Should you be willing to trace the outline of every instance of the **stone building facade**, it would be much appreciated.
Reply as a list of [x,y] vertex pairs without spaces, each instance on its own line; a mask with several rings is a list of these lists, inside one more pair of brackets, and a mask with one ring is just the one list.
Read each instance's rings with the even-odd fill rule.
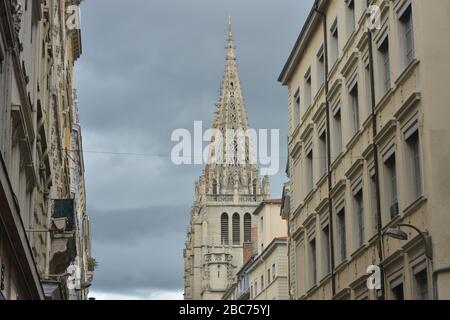
[[[184,299],[196,299],[217,300],[221,299],[224,293],[235,281],[236,272],[241,268],[243,261],[243,244],[251,240],[252,213],[262,200],[269,195],[269,182],[267,177],[261,178],[258,167],[249,160],[249,142],[245,141],[245,151],[239,154],[245,155],[243,162],[238,161],[237,142],[235,138],[227,137],[227,130],[241,130],[245,131],[249,128],[246,110],[236,62],[235,48],[230,21],[228,33],[225,71],[219,97],[214,115],[213,126],[212,145],[218,138],[218,133],[222,134],[224,146],[231,146],[231,150],[236,150],[231,161],[211,161],[206,165],[203,174],[195,185],[195,192],[196,198],[191,211],[191,217],[184,252]],[[218,158],[218,154],[214,154],[216,148],[210,148],[210,159]],[[224,147],[219,152],[223,152],[223,159],[227,159],[226,151],[230,148]]]
[[[85,270],[80,269],[68,276],[68,267],[79,256],[84,256],[85,248],[75,245],[84,230],[75,217],[75,210],[78,196],[71,191],[71,182],[75,179],[84,183],[81,171],[71,172],[70,152],[75,146],[71,144],[75,118],[74,95],[72,85],[74,64],[81,54],[81,33],[79,27],[79,1],[35,0],[5,0],[0,2],[0,143],[2,165],[0,171],[0,236],[1,296],[6,299],[60,299],[69,298],[68,282],[78,282]],[[86,291],[78,285],[78,297],[85,295]],[[80,208],[85,208],[83,199]]]
[[[437,36],[450,28],[450,1],[436,0],[431,7],[425,0],[398,0],[392,1],[372,0],[328,1],[316,0],[279,79],[288,88],[289,112],[289,174],[290,181],[289,232],[290,286],[292,297],[298,299],[450,299],[450,293],[450,233],[449,229],[450,177],[448,166],[450,155],[448,144],[450,133],[448,125],[450,119],[448,83],[450,79],[450,37]],[[369,276],[371,281],[379,279],[383,286],[373,288],[365,283]]]

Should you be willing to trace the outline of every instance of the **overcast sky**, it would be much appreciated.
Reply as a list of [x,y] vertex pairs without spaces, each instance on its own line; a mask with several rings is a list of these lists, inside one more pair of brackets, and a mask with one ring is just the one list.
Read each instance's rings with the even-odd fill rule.
[[[277,82],[277,78],[297,37],[313,0],[85,0],[82,5],[82,22],[83,54],[76,66],[76,86],[78,91],[85,155],[88,213],[91,217],[93,254],[99,263],[90,295],[100,299],[181,299],[183,287],[183,267],[182,254],[190,210],[194,197],[194,182],[202,172],[202,166],[174,166],[169,155],[174,144],[170,140],[172,131],[178,128],[193,130],[193,122],[200,119],[207,128],[211,123],[224,70],[227,17],[232,15],[237,57],[250,125],[255,128],[280,129],[281,157],[286,157],[287,113],[287,90]],[[281,159],[279,174],[270,178],[272,196],[279,196],[285,179],[285,160]]]

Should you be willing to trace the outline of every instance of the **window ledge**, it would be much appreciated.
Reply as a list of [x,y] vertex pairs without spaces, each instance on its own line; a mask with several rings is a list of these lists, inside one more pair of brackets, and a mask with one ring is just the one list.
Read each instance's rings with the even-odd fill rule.
[[403,214],[404,216],[408,216],[414,212],[418,209],[425,203],[427,202],[427,198],[424,196],[422,195],[419,197],[403,210]]
[[321,286],[328,281],[332,277],[331,272],[328,272],[327,274],[323,276],[321,280],[320,279],[319,283]]
[[342,51],[344,52],[348,52],[348,51],[354,42],[355,39],[357,34],[358,29],[357,29],[355,25],[355,29],[352,32],[347,38],[346,43],[344,46]]
[[309,296],[315,292],[319,288],[317,284],[317,283],[309,289],[306,293],[306,296]]
[[394,89],[390,88],[379,101],[376,106],[375,109],[376,113],[378,113],[382,111],[387,103],[390,99],[393,93],[393,90]]
[[371,237],[368,241],[368,243],[370,246],[374,244],[374,243],[378,241],[379,237],[378,236],[378,231],[375,231],[375,234],[371,236]]
[[297,142],[292,148],[290,151],[290,155],[294,160],[294,161],[298,160],[301,151],[302,145],[303,144],[299,141],[297,141]]
[[298,226],[293,234],[292,233],[292,238],[294,242],[300,242],[304,240],[300,239],[304,234],[304,227],[302,226]]
[[302,210],[304,206],[304,201],[302,201],[297,207],[294,212],[292,216],[292,219],[295,219],[297,216],[298,218],[298,216]]
[[403,217],[399,214],[393,218],[384,226],[383,226],[382,230],[382,234],[384,234],[387,229],[397,224],[402,218]]
[[348,259],[344,259],[343,261],[338,264],[335,268],[335,273],[337,273],[341,271],[347,266],[349,262]]
[[354,259],[358,258],[360,256],[365,252],[366,252],[367,246],[364,242],[360,247],[351,254],[351,258]]
[[302,122],[304,123],[309,116],[313,108],[312,109],[313,104],[311,102],[307,107],[306,105],[306,110],[301,119]]
[[317,103],[318,99],[319,99],[325,88],[325,83],[323,82],[320,86],[318,90],[315,95],[314,99],[314,103],[313,104]]
[[326,181],[328,176],[326,171],[320,178],[317,183],[316,186],[318,188],[320,188],[325,181]]
[[312,188],[305,197],[303,201],[304,203],[308,203],[311,199],[313,197],[315,190],[316,189]]
[[300,130],[300,123],[298,123],[295,127],[295,128],[291,135],[291,140],[290,142],[291,144],[298,134]]
[[328,81],[330,81],[333,77],[336,72],[337,72],[338,66],[340,63],[341,58],[338,57],[335,61],[330,69],[329,68]]
[[362,134],[361,129],[358,129],[358,131],[356,131],[350,141],[347,143],[346,148],[348,150],[353,148],[355,144],[359,141],[359,137],[360,138]]
[[366,26],[367,21],[366,8],[365,8],[363,13],[361,15],[358,20],[358,34],[360,30],[360,29],[364,27],[365,26]]
[[406,80],[411,74],[415,69],[415,68],[420,62],[417,58],[413,58],[408,64],[405,68],[400,74],[394,82],[396,86],[403,84]]
[[344,157],[344,153],[341,151],[340,153],[332,163],[330,167],[331,172],[332,171],[336,169],[336,168],[340,163]]
[[306,300],[307,298],[306,294],[301,295],[298,299],[297,297],[297,300]]
[[370,127],[370,126],[372,123],[372,114],[370,113],[367,117],[362,124],[363,131],[364,130],[365,130]]

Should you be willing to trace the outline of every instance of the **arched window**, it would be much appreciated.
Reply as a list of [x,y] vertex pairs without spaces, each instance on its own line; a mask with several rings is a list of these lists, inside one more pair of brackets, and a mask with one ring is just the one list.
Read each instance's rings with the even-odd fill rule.
[[255,178],[253,181],[253,194],[256,195],[257,193],[257,181]]
[[223,213],[221,216],[221,241],[223,245],[228,245],[229,243],[229,220],[228,215],[227,213]]
[[234,213],[232,219],[232,232],[233,244],[235,245],[239,245],[240,243],[240,217],[238,213]]
[[251,217],[250,213],[246,213],[244,216],[244,242],[251,242]]

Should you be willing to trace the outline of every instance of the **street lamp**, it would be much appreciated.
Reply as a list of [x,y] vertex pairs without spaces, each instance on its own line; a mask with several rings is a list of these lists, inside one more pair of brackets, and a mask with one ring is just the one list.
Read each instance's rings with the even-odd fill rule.
[[431,239],[428,235],[427,233],[421,231],[421,230],[414,226],[410,224],[399,224],[398,223],[397,228],[389,228],[385,231],[385,235],[389,236],[389,237],[404,241],[408,239],[408,234],[400,229],[400,227],[407,227],[413,229],[418,232],[418,233],[422,239],[423,243],[425,247],[425,255],[428,259],[432,260],[432,244]]
[[406,240],[408,239],[408,235],[403,231],[397,228],[390,228],[386,230],[385,234],[392,238],[394,238],[400,240]]
[[[398,224],[397,228],[388,228],[384,234],[390,237],[400,240],[407,240],[408,236],[405,231],[400,230],[400,227],[408,227],[413,229],[417,231],[421,237],[425,247],[425,255],[428,259],[432,260],[432,246],[431,237],[427,233],[423,232],[415,226],[408,224]],[[438,295],[437,278],[438,273],[450,272],[450,267],[446,267],[448,268],[444,268],[437,270],[433,271],[432,277],[433,283],[432,282],[433,295],[433,299],[436,300],[438,299]]]

